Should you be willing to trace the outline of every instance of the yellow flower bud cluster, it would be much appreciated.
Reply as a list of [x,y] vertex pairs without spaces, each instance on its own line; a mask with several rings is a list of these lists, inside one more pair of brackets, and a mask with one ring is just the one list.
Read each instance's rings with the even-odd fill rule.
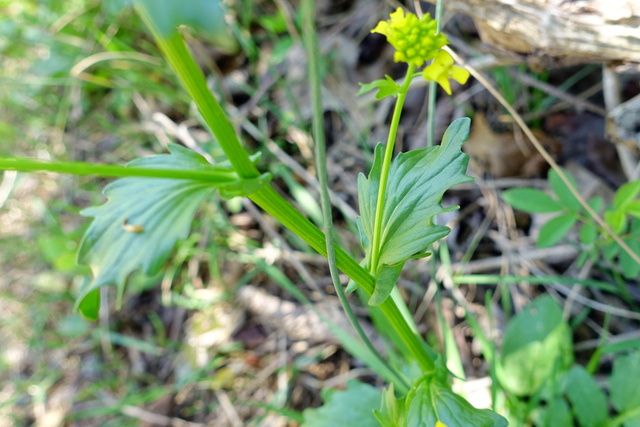
[[396,50],[394,57],[395,62],[402,62],[411,63],[418,67],[422,66],[425,61],[432,59],[441,48],[449,42],[444,34],[436,34],[437,28],[437,21],[432,19],[429,14],[425,14],[422,18],[418,19],[416,15],[411,13],[405,14],[403,9],[399,8],[390,15],[390,20],[386,21],[380,21],[378,24],[371,32],[385,35],[388,41]]
[[395,62],[404,62],[419,67],[429,60],[434,59],[433,63],[424,69],[422,75],[425,80],[436,82],[451,96],[451,90],[449,79],[451,78],[462,84],[466,83],[469,77],[469,72],[461,67],[454,66],[454,61],[450,54],[441,49],[449,42],[444,34],[436,34],[437,28],[437,21],[432,19],[429,14],[425,14],[421,19],[414,14],[410,13],[405,14],[403,9],[399,8],[392,12],[388,21],[381,21],[371,32],[385,35],[388,41],[396,50],[394,57]]

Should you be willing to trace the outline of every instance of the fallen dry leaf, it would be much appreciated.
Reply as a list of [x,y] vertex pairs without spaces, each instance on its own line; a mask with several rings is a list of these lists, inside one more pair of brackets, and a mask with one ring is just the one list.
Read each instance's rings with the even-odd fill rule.
[[[495,133],[489,125],[482,112],[478,112],[473,119],[469,139],[462,148],[471,156],[470,166],[473,171],[479,175],[488,174],[497,178],[518,176],[527,178],[531,177],[542,176],[548,168],[546,163],[524,135],[518,135],[512,132]],[[537,138],[552,152],[556,152],[559,144],[556,140],[540,130],[532,130]]]

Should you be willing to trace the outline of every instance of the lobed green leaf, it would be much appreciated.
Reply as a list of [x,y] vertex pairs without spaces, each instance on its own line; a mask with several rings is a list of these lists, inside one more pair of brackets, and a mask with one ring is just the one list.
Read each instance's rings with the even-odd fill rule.
[[[458,207],[443,208],[441,202],[444,192],[449,188],[457,184],[474,180],[465,174],[469,157],[461,151],[462,144],[468,137],[470,119],[464,118],[453,122],[446,131],[441,146],[425,148],[399,154],[391,164],[383,209],[381,246],[378,264],[375,269],[378,280],[383,270],[414,257],[418,257],[424,254],[432,243],[447,235],[450,230],[446,227],[433,224],[433,216]],[[358,178],[359,203],[361,216],[357,220],[362,244],[366,252],[365,263],[369,268],[371,250],[370,243],[373,239],[376,204],[383,158],[384,146],[380,144],[375,148],[374,164],[367,179],[362,173]],[[383,301],[394,285],[384,281],[375,286],[383,285],[386,290],[380,290],[374,302]]]
[[[105,187],[103,194],[109,199],[105,204],[82,210],[81,215],[95,217],[85,233],[78,254],[78,262],[88,264],[91,268],[94,279],[83,287],[77,301],[77,306],[83,314],[90,318],[96,318],[99,301],[97,290],[101,286],[116,285],[118,289],[118,306],[121,300],[127,277],[138,268],[147,276],[157,273],[164,264],[177,241],[187,237],[195,211],[204,198],[214,189],[231,187],[232,194],[240,195],[240,190],[255,190],[257,184],[253,182],[243,185],[241,181],[221,183],[183,179],[145,178],[131,177],[117,180]],[[151,167],[161,169],[177,169],[207,171],[228,170],[223,166],[210,165],[202,156],[186,148],[171,143],[169,147],[170,153],[134,160],[127,167]],[[265,178],[261,177],[260,185],[264,185]]]

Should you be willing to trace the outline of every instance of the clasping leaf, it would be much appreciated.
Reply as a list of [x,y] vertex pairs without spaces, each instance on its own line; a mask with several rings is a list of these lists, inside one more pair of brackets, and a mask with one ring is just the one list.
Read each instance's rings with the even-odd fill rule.
[[[382,224],[382,234],[379,261],[374,269],[377,281],[374,294],[369,303],[375,305],[382,303],[389,295],[399,275],[405,261],[411,258],[426,256],[426,252],[431,244],[449,233],[449,228],[433,224],[433,217],[438,214],[456,209],[457,206],[444,208],[441,203],[444,192],[453,185],[473,181],[466,173],[469,156],[461,151],[462,143],[468,138],[470,119],[462,118],[453,122],[444,134],[441,145],[399,154],[391,164],[388,183],[386,191]],[[373,237],[376,204],[383,158],[384,146],[380,143],[375,150],[374,164],[367,179],[362,173],[358,178],[359,203],[361,216],[357,219],[362,245],[366,252],[365,267],[369,268]]]
[[188,236],[195,211],[204,198],[214,189],[219,188],[226,197],[246,195],[267,184],[270,178],[267,174],[251,180],[241,180],[226,165],[212,165],[197,153],[175,144],[169,144],[170,153],[134,160],[128,167],[201,171],[211,172],[221,178],[203,180],[189,179],[130,177],[119,179],[106,186],[103,192],[108,199],[103,205],[87,208],[80,213],[94,218],[83,238],[78,254],[78,262],[90,265],[94,277],[93,281],[87,281],[77,299],[76,306],[87,318],[96,319],[99,305],[98,287],[115,284],[118,289],[117,306],[121,304],[127,277],[138,268],[147,276],[155,275],[164,264],[177,241]]

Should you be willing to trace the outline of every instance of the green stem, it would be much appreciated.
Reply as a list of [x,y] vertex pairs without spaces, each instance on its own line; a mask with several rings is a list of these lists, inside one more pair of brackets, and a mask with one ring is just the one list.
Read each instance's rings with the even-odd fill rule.
[[[437,83],[431,80],[428,87],[428,101],[427,124],[427,146],[430,147],[435,144],[435,112],[437,89]],[[435,20],[437,21],[436,34],[441,33],[441,22],[443,9],[442,4],[442,0],[437,0],[436,5]]]
[[489,275],[475,274],[473,275],[453,275],[452,280],[457,285],[463,284],[494,285],[497,283],[515,283],[522,282],[534,284],[552,284],[559,283],[569,285],[573,285],[577,284],[588,287],[591,287],[615,294],[619,294],[618,289],[613,285],[607,282],[590,279],[579,279],[570,277],[556,276],[526,276],[504,275]]
[[238,175],[242,178],[255,178],[261,175],[251,161],[247,152],[242,145],[233,127],[229,121],[224,111],[207,86],[204,75],[188,50],[179,32],[175,30],[166,36],[162,35],[153,22],[143,3],[135,2],[136,9],[143,20],[152,33],[154,38],[167,61],[175,72],[183,86],[194,101],[207,125],[218,141]]
[[378,265],[381,248],[382,232],[382,221],[384,212],[385,198],[389,172],[400,119],[404,102],[406,98],[415,68],[413,64],[409,64],[404,82],[399,91],[393,114],[384,155],[376,204],[376,211],[374,225],[371,256],[369,269],[371,274],[375,275]]
[[316,155],[316,165],[319,183],[325,238],[325,245],[330,273],[334,288],[345,313],[358,335],[369,351],[391,375],[395,384],[401,393],[405,394],[409,392],[410,386],[408,382],[400,372],[391,367],[374,346],[364,331],[351,307],[339,277],[334,240],[334,229],[332,219],[332,212],[329,191],[328,175],[326,163],[326,156],[324,126],[324,120],[321,93],[321,80],[319,68],[319,56],[317,36],[315,29],[313,0],[305,0],[302,5],[303,9],[303,28],[308,56],[309,81],[310,81],[313,112],[313,120],[312,124]]
[[93,164],[81,162],[56,162],[19,158],[0,158],[0,170],[13,170],[21,172],[51,172],[87,176],[116,177],[114,178],[135,177],[176,179],[180,179],[224,183],[234,182],[238,179],[234,171],[218,171],[181,170],[148,168],[128,167],[115,165]]
[[[269,185],[248,196],[251,200],[300,237],[322,256],[327,256],[324,234],[299,212],[295,209]],[[424,341],[412,331],[399,309],[392,299],[388,298],[379,306],[381,311],[391,324],[394,331],[407,347],[412,356],[419,364],[424,374],[435,373],[435,364],[425,348]],[[357,283],[369,296],[374,292],[375,279],[351,257],[340,248],[335,246],[337,267]]]

